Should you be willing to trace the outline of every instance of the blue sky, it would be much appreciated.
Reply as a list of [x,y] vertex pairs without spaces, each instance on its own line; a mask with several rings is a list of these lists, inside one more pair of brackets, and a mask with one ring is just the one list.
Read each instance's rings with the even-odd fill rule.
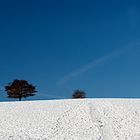
[[3,91],[3,86],[14,79],[25,79],[37,86],[38,94],[30,99],[41,99],[64,98],[70,98],[73,90],[79,88],[84,90],[87,92],[87,96],[96,98],[99,97],[140,97],[140,2],[137,0],[132,1],[126,0],[106,0],[108,1],[100,0],[26,0],[22,1],[16,0],[7,0],[3,1],[0,1],[0,62],[1,66],[0,73],[0,85],[1,89],[0,94],[0,100],[7,100],[6,95]]

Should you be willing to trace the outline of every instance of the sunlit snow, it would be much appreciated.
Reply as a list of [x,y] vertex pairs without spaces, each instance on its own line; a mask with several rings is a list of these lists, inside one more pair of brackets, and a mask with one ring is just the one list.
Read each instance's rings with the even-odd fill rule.
[[73,100],[69,99],[69,100],[36,101],[18,102],[0,102],[0,140],[140,140],[140,99],[84,99],[76,100],[78,99]]

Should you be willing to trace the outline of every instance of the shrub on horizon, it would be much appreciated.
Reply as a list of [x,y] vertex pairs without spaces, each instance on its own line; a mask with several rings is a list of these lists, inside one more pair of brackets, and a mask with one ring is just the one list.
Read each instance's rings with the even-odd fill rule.
[[86,98],[86,94],[85,91],[77,89],[77,90],[74,91],[72,95],[72,97],[73,99]]

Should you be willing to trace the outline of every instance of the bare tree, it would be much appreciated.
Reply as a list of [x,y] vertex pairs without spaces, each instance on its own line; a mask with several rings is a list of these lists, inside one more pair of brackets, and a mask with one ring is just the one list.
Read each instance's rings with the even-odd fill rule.
[[5,91],[7,92],[8,96],[8,98],[18,98],[20,102],[22,98],[26,98],[27,97],[36,95],[33,93],[38,92],[34,89],[37,88],[31,84],[30,84],[25,80],[12,80],[14,81],[5,86]]

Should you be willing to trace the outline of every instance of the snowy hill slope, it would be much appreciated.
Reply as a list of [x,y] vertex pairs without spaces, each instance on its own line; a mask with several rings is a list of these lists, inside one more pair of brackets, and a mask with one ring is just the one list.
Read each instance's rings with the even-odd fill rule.
[[79,100],[74,100],[40,101],[16,102],[0,102],[0,140],[140,140],[140,99],[83,99]]

